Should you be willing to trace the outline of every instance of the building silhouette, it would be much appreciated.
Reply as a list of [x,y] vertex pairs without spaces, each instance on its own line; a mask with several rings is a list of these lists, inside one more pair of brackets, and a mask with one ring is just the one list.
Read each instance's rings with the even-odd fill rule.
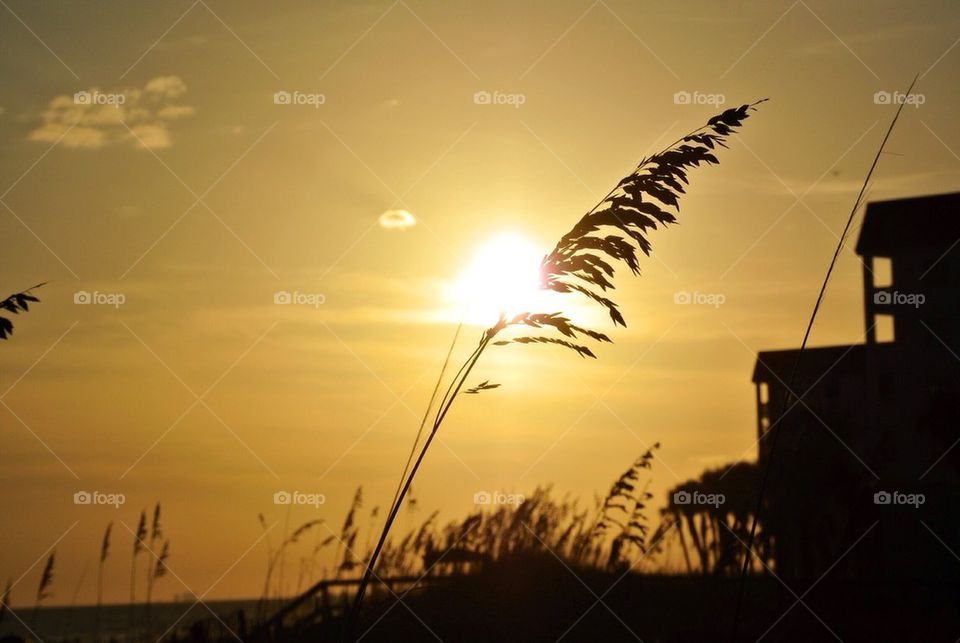
[[760,471],[772,463],[761,523],[771,543],[777,574],[815,579],[825,574],[877,579],[954,579],[960,578],[960,562],[949,549],[960,553],[960,532],[956,508],[960,492],[960,288],[960,192],[869,203],[855,249],[863,264],[863,305],[865,324],[862,343],[806,349],[800,358],[798,349],[759,352],[752,378],[756,386]]

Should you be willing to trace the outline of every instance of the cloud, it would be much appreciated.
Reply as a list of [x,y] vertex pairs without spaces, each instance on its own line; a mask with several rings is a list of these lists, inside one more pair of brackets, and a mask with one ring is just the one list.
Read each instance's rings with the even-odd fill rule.
[[73,96],[63,95],[55,96],[38,116],[39,125],[29,132],[27,140],[46,143],[59,143],[69,148],[94,150],[113,145],[129,145],[136,148],[161,149],[170,147],[173,141],[169,127],[171,122],[194,115],[195,109],[191,106],[173,102],[187,93],[187,85],[177,76],[164,76],[151,79],[143,88],[119,88],[107,92],[94,87],[76,92]]
[[380,226],[386,229],[405,229],[413,226],[417,223],[414,216],[406,210],[388,210],[379,216],[379,222]]
[[195,113],[195,109],[191,106],[179,105],[169,105],[158,110],[156,115],[160,118],[166,120],[174,120],[185,117],[191,116]]
[[177,76],[166,76],[162,77],[157,77],[149,81],[145,87],[144,91],[151,94],[155,94],[172,98],[176,98],[182,95],[186,92],[187,88],[184,82]]
[[168,131],[164,125],[143,124],[135,126],[131,128],[131,134],[136,141],[138,146],[148,149],[161,149],[170,147],[172,143]]

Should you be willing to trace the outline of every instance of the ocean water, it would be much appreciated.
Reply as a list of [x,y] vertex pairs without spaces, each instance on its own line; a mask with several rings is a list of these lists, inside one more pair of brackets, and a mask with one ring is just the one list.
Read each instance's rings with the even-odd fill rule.
[[[59,641],[77,641],[81,643],[94,643],[98,640],[122,643],[138,641],[154,642],[173,633],[186,634],[194,623],[205,621],[215,637],[221,633],[232,639],[231,631],[239,635],[244,627],[242,620],[251,625],[257,619],[257,600],[238,600],[234,601],[210,601],[200,605],[189,602],[159,603],[151,605],[149,612],[139,603],[132,611],[130,605],[103,605],[99,611],[99,636],[96,606],[56,607],[42,607],[36,610],[31,607],[13,606],[13,613],[7,613],[0,623],[0,638],[10,635],[51,643]],[[268,615],[280,604],[272,601],[263,607]]]

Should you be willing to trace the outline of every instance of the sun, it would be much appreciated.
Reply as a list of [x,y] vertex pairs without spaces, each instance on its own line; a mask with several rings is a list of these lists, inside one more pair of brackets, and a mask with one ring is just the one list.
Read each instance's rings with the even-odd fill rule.
[[540,268],[544,252],[535,244],[521,234],[514,232],[503,232],[489,239],[479,247],[464,271],[452,285],[449,293],[451,299],[463,305],[468,323],[494,324],[501,313],[509,315],[529,311],[536,311],[546,292],[541,288]]

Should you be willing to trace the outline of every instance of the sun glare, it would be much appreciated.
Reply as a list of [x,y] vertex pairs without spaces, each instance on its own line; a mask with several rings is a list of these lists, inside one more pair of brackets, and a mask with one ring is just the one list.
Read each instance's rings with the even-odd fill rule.
[[493,237],[480,246],[466,269],[451,287],[450,298],[467,308],[466,319],[470,323],[489,324],[494,323],[500,313],[513,314],[526,311],[535,311],[546,294],[540,287],[540,265],[544,251],[522,235],[508,231]]

